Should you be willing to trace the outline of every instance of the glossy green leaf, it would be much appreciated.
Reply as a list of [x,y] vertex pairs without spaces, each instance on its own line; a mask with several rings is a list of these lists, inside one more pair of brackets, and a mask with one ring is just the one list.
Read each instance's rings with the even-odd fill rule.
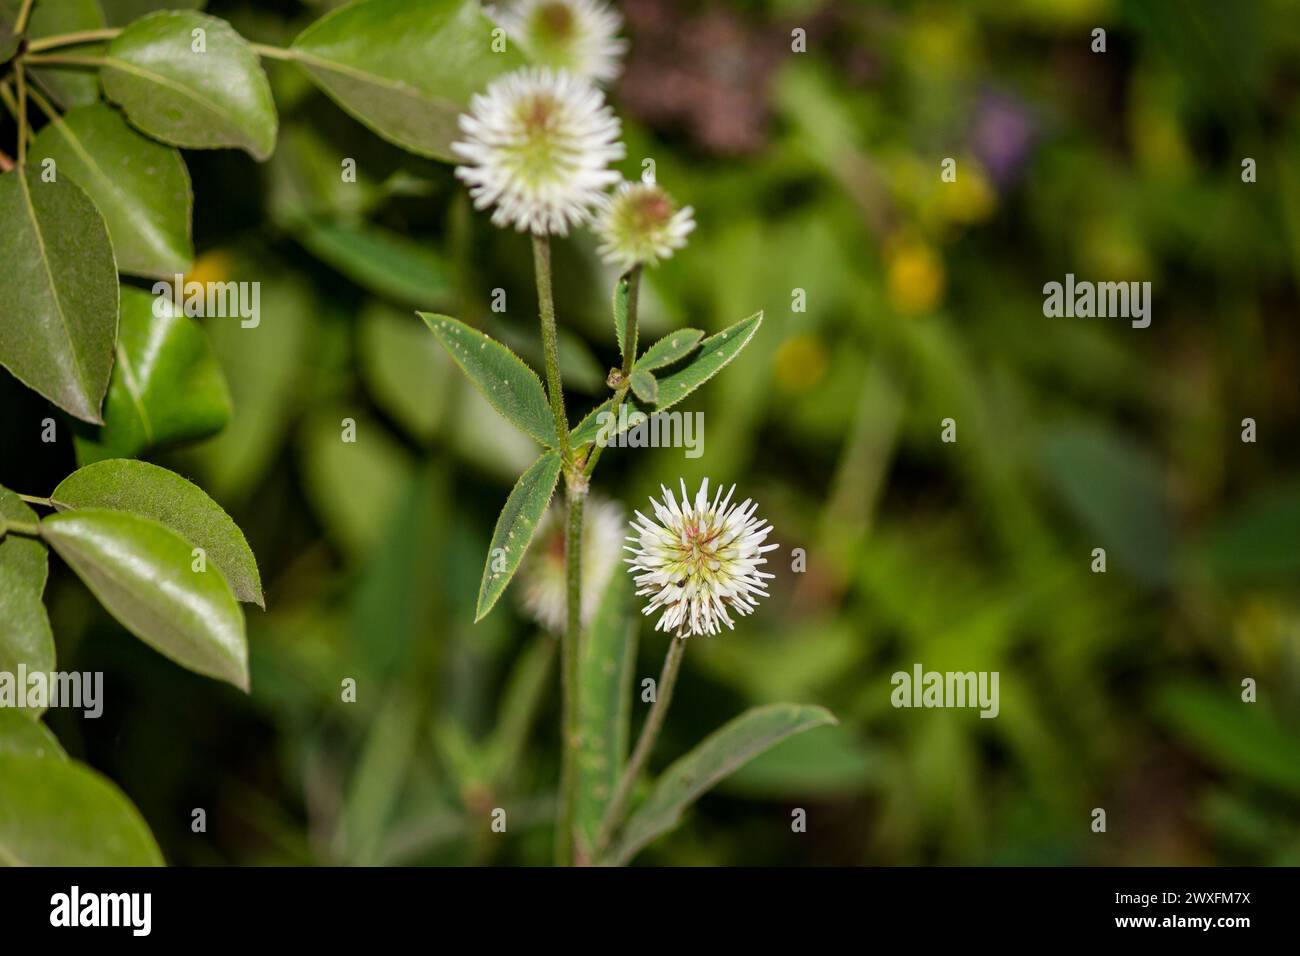
[[24,712],[7,708],[0,708],[0,758],[10,755],[20,755],[59,761],[66,760],[66,754],[53,733],[39,719],[28,719]]
[[554,419],[540,380],[534,372],[506,347],[480,332],[455,319],[440,315],[420,312],[420,316],[434,333],[447,351],[491,404],[508,420],[548,448],[558,445]]
[[412,152],[450,162],[455,160],[449,146],[459,135],[458,118],[467,106],[471,95],[482,90],[494,77],[523,65],[523,59],[510,45],[505,52],[492,51],[494,25],[475,0],[427,0],[421,4],[402,0],[358,0],[323,17],[308,27],[292,44],[296,62],[342,108],[384,138]]
[[630,378],[630,386],[637,398],[646,403],[652,405],[658,401],[658,383],[653,373],[642,369],[633,369]]
[[79,464],[110,458],[129,457],[157,446],[206,437],[223,428],[231,416],[231,401],[224,377],[211,351],[205,333],[195,320],[178,313],[167,297],[157,298],[137,288],[121,287],[121,319],[116,351],[117,358],[104,408],[104,426],[97,428],[79,428],[74,438]]
[[206,7],[206,0],[99,0],[109,26],[123,27],[146,14],[161,10],[196,10]]
[[139,812],[113,784],[93,770],[75,762],[31,755],[0,754],[0,866],[162,866],[162,854]]
[[760,312],[702,341],[698,351],[685,366],[669,375],[659,379],[659,398],[657,406],[660,410],[666,409],[679,402],[722,369],[747,345],[761,324],[764,313]]
[[208,560],[223,574],[237,600],[264,605],[260,578],[255,557],[242,532],[226,512],[200,488],[174,472],[148,462],[126,459],[100,461],[80,469],[57,486],[51,497],[59,511],[93,508],[127,512],[157,521],[169,528],[191,544],[204,550]]
[[178,151],[141,135],[127,123],[120,112],[105,103],[76,108],[48,124],[37,137],[29,154],[29,163],[38,167],[46,157],[54,160],[58,176],[67,175],[88,194],[104,218],[120,272],[165,279],[188,270],[193,254],[190,233],[192,197],[189,175]]
[[111,243],[103,219],[88,196],[67,178],[42,183],[40,167],[28,167],[26,175],[16,169],[0,177],[0,311],[0,362],[20,380],[80,420],[100,422],[100,406],[110,378],[118,317],[118,280]]
[[559,477],[562,464],[558,453],[549,450],[539,458],[520,478],[512,490],[498,518],[485,565],[477,602],[476,621],[482,619],[494,606],[517,569],[522,558],[550,501]]
[[260,161],[268,158],[275,146],[277,118],[270,87],[258,57],[240,35],[224,20],[196,12],[168,11],[148,15],[131,24],[109,44],[101,74],[105,95],[122,106],[131,122],[146,133],[167,143],[187,148],[239,147]]
[[412,305],[428,307],[447,300],[454,289],[448,264],[425,243],[382,228],[365,224],[351,225],[331,222],[321,219],[304,218],[294,223],[293,232],[300,243],[318,258],[358,284],[382,296]]
[[125,512],[91,507],[47,516],[41,524],[43,537],[86,584],[108,611],[131,632],[177,663],[201,674],[221,679],[247,691],[249,684],[244,617],[221,572],[209,562],[204,570],[193,570],[197,563],[191,543],[157,521]]
[[614,287],[612,308],[616,338],[621,358],[625,361],[631,351],[635,348],[635,344],[632,340],[633,331],[629,323],[630,311],[631,282],[627,275],[622,275]]
[[583,641],[579,666],[579,716],[582,742],[577,756],[578,794],[575,819],[577,838],[587,854],[595,841],[601,820],[623,770],[627,755],[636,641],[631,612],[632,581],[627,575],[615,572],[604,589]]
[[677,827],[685,809],[704,793],[754,757],[786,738],[812,728],[836,722],[832,714],[822,707],[787,704],[774,704],[751,709],[713,733],[689,753],[675,762],[659,777],[649,795],[627,822],[611,855],[613,862],[626,863],[649,842]]
[[[20,663],[30,671],[50,672],[55,668],[55,647],[48,617],[42,598],[47,576],[47,550],[39,540],[21,534],[7,534],[0,538],[0,672],[16,673]],[[36,525],[40,517],[14,493],[0,486],[0,535],[7,520]],[[39,716],[39,710],[26,711],[31,716]]]
[[[28,39],[40,39],[57,35],[101,28],[106,24],[97,0],[39,0],[32,9],[26,32]],[[99,81],[95,69],[80,66],[32,68],[30,77],[48,93],[55,103],[64,108],[92,103],[99,99]],[[0,21],[12,25],[22,0],[0,0]],[[95,55],[98,45],[87,44],[75,48],[78,55]]]
[[695,351],[706,333],[698,329],[682,328],[661,338],[642,354],[633,367],[637,369],[654,370],[675,363]]

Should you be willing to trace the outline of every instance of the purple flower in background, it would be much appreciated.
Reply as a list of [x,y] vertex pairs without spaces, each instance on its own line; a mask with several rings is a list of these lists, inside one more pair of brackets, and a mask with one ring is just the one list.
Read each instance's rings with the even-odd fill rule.
[[1004,92],[986,89],[980,96],[971,133],[972,147],[983,166],[1000,189],[1005,190],[1016,180],[1038,138],[1038,123],[1027,105],[1020,98]]

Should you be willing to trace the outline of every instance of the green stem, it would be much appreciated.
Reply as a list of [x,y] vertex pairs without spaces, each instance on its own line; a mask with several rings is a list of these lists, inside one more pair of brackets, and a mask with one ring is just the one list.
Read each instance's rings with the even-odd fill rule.
[[560,443],[560,452],[567,472],[571,464],[569,432],[565,411],[559,364],[558,340],[552,286],[552,275],[549,236],[533,234],[533,246],[536,278],[546,365],[547,391]]
[[41,533],[38,523],[16,521],[0,518],[0,539],[9,533],[13,533],[31,537],[40,537]]
[[13,32],[16,36],[23,34],[27,27],[29,18],[34,0],[24,0],[14,24]]
[[602,853],[621,824],[633,789],[649,756],[666,717],[685,647],[686,639],[671,637],[656,690],[656,698],[642,728],[635,747],[602,819],[595,844],[596,854]]
[[26,161],[28,129],[26,105],[27,101],[27,91],[23,66],[21,61],[15,65],[15,72],[17,92],[17,110],[18,135],[17,139],[18,153],[17,160],[21,175],[21,167],[25,166]]
[[557,853],[563,865],[571,865],[575,860],[575,831],[578,788],[577,760],[581,743],[581,726],[578,702],[582,646],[581,633],[581,545],[586,486],[570,484],[566,489],[567,515],[565,539],[566,589],[566,626],[562,641],[563,737],[563,757]]
[[60,507],[62,503],[51,497],[46,497],[22,494],[16,495],[23,501],[30,504],[35,504],[51,508],[56,508]]
[[116,37],[122,32],[120,28],[101,28],[51,36],[32,40],[27,44],[27,52],[34,53],[51,49],[112,39]]
[[110,63],[109,59],[105,57],[69,54],[40,54],[22,56],[21,62],[30,65],[80,65],[101,67]]
[[297,58],[296,52],[292,50],[265,44],[257,43],[250,43],[249,46],[260,56],[266,58],[282,60],[293,60]]

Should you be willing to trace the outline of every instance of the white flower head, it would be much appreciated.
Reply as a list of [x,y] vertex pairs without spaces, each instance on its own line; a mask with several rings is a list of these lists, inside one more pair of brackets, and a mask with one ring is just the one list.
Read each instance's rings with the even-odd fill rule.
[[677,637],[721,633],[721,624],[734,628],[729,611],[745,616],[755,609],[759,599],[767,596],[765,580],[775,576],[758,569],[767,562],[763,555],[780,545],[763,544],[773,527],[755,516],[757,504],[748,499],[739,504],[731,504],[734,484],[722,500],[720,488],[710,502],[706,478],[692,504],[683,481],[680,505],[670,490],[662,485],[663,503],[650,499],[657,521],[637,512],[631,527],[636,533],[627,537],[636,547],[623,546],[635,556],[626,560],[638,588],[637,595],[652,598],[642,612],[647,615],[663,610],[655,630],[674,631]]
[[471,98],[470,112],[459,117],[464,140],[452,143],[452,150],[466,161],[455,172],[468,186],[477,209],[493,206],[492,223],[540,235],[567,235],[569,228],[587,221],[606,188],[619,180],[619,174],[607,167],[625,156],[618,120],[597,88],[572,74],[543,68],[523,68],[495,80],[484,92]]
[[687,237],[695,227],[692,207],[679,208],[670,195],[657,185],[643,182],[623,182],[613,194],[604,197],[596,217],[595,228],[600,239],[599,252],[605,261],[625,271],[637,265],[654,265],[685,245]]
[[[557,633],[564,632],[567,615],[567,596],[564,551],[565,525],[563,509],[557,505],[550,508],[539,524],[519,571],[522,586],[522,603],[530,615],[543,626]],[[584,626],[589,622],[615,569],[623,538],[624,514],[619,506],[593,494],[587,498],[584,508],[581,578],[582,582],[581,619]]]
[[628,43],[617,36],[623,18],[603,0],[514,0],[493,11],[496,20],[534,63],[567,71],[598,83],[607,83],[617,78]]

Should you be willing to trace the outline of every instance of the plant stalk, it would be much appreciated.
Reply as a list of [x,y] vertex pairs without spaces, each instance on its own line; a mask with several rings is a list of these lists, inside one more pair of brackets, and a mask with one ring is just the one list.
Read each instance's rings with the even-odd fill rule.
[[581,740],[581,725],[579,709],[581,652],[582,648],[581,605],[582,532],[586,487],[566,487],[567,515],[565,538],[566,597],[566,626],[562,641],[563,753],[560,808],[557,844],[557,855],[562,865],[572,865],[575,861],[576,846],[575,833],[578,780],[577,763]]
[[559,364],[558,340],[552,286],[551,254],[548,236],[533,234],[534,259],[546,366],[547,391],[560,443],[560,450],[566,473],[571,465],[571,455]]
[[640,733],[636,744],[602,819],[596,841],[596,854],[601,854],[607,847],[621,823],[634,787],[652,750],[666,717],[685,647],[686,639],[670,636],[670,644],[665,657],[657,687],[656,697]]
[[27,52],[32,53],[69,46],[114,39],[122,32],[120,28],[103,28],[74,32],[35,39],[31,40],[27,46]]

